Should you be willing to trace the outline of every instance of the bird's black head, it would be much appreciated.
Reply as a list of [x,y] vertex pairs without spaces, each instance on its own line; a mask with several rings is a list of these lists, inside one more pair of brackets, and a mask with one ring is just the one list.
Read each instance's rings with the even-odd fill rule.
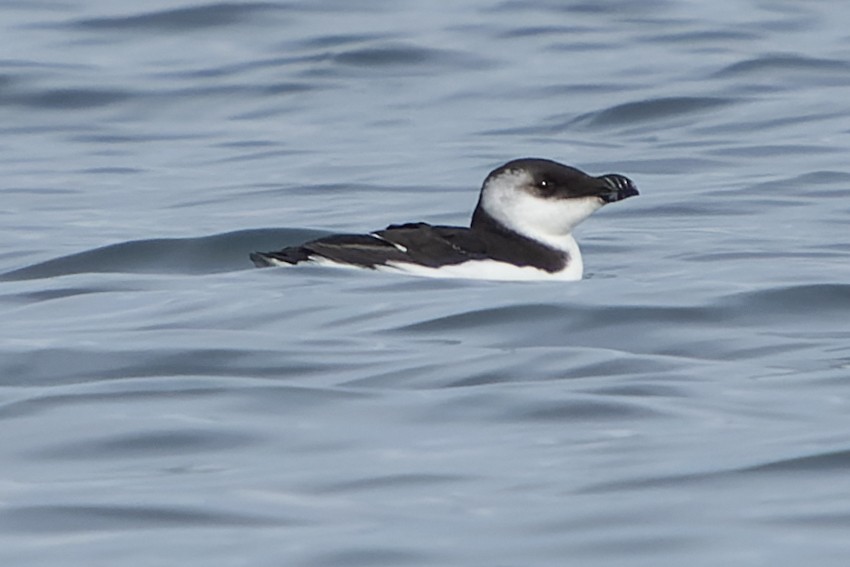
[[624,176],[617,174],[608,174],[598,177],[591,176],[577,169],[551,160],[536,158],[523,158],[508,162],[490,173],[483,184],[476,215],[480,217],[485,214],[511,230],[539,240],[569,235],[574,227],[603,205],[638,195],[638,191],[634,183]]
[[565,199],[590,197],[595,196],[607,203],[618,201],[639,194],[634,183],[625,176],[617,174],[608,174],[597,177],[591,176],[576,168],[547,159],[535,158],[522,158],[511,161],[496,169],[488,175],[488,180],[509,172],[525,172],[528,176],[527,183],[520,185],[521,189],[544,199]]

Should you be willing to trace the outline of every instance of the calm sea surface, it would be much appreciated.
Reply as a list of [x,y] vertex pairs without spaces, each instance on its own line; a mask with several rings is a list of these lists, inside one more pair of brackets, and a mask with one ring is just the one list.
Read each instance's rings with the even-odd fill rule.
[[[392,1],[144,2],[13,0],[0,5],[0,564],[6,566],[543,566],[846,566],[850,559],[850,7],[838,2],[767,1]],[[419,279],[400,275],[319,268],[254,270],[246,255],[335,231],[366,231],[402,221],[466,224],[485,173],[506,160],[526,156],[551,157],[597,174],[619,172],[635,179],[643,195],[605,208],[578,229],[588,277],[578,283],[512,283]]]

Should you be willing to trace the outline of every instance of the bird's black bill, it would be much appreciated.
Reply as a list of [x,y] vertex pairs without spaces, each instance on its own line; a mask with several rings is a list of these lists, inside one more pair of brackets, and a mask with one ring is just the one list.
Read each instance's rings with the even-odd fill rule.
[[607,203],[610,203],[622,200],[630,197],[640,195],[636,186],[629,178],[619,174],[607,174],[599,177],[600,180],[604,181],[607,187],[599,196]]

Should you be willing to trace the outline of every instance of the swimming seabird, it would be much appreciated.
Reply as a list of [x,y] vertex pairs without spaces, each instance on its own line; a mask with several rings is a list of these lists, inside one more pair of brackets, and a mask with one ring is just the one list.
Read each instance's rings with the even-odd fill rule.
[[398,271],[425,276],[504,280],[581,280],[583,273],[582,255],[571,231],[601,206],[639,194],[634,182],[621,174],[607,174],[595,177],[574,168],[548,159],[524,158],[511,161],[495,169],[486,177],[469,227],[436,226],[421,222],[395,225],[367,234],[336,234],[273,252],[255,252],[249,256],[256,266],[285,266],[308,263]]

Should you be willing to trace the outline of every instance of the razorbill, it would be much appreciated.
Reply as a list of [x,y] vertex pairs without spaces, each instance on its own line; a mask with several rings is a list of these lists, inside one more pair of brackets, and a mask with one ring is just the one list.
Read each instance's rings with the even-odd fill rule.
[[273,252],[255,252],[249,256],[256,266],[285,266],[308,263],[398,271],[425,276],[504,280],[581,280],[583,272],[583,262],[579,247],[572,234],[573,228],[603,205],[638,195],[636,185],[624,175],[610,174],[594,177],[574,168],[547,159],[524,158],[511,161],[493,170],[484,181],[470,227],[435,226],[423,222],[395,225],[367,234],[343,234],[333,235]]

